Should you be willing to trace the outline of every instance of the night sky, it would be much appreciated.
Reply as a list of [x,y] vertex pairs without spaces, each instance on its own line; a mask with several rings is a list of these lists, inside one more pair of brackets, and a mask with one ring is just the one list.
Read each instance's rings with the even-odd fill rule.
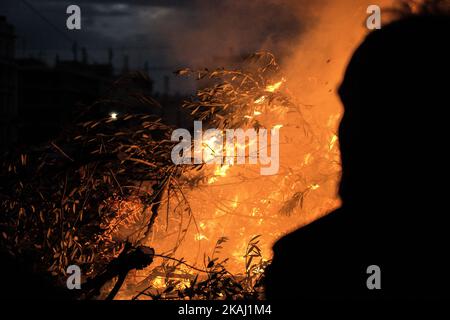
[[[86,47],[90,62],[106,63],[108,55],[108,48],[114,48],[114,64],[117,71],[122,68],[124,55],[128,55],[131,68],[143,68],[145,61],[150,67],[150,73],[156,84],[156,90],[161,90],[162,77],[181,67],[196,67],[213,66],[217,57],[224,58],[231,56],[250,53],[265,48],[281,55],[289,54],[290,44],[297,39],[308,26],[308,1],[266,0],[243,1],[237,0],[207,1],[157,0],[120,1],[114,0],[79,0],[73,1],[57,0],[27,0],[39,13],[35,12],[21,0],[1,0],[0,5],[0,15],[5,15],[10,23],[16,27],[18,57],[29,56],[40,57],[51,63],[57,54],[62,59],[72,59],[72,42],[76,40],[79,48]],[[66,9],[71,3],[81,6],[82,22],[82,30],[69,31],[66,27]],[[172,92],[186,91],[183,85],[172,85]]]

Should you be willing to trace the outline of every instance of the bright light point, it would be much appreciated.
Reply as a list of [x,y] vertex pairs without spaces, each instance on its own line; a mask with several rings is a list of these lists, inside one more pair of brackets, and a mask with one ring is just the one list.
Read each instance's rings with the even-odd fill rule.
[[333,149],[334,146],[338,139],[337,135],[333,135],[333,136],[330,142],[329,146],[329,150]]
[[254,115],[257,116],[262,114],[262,113],[258,111],[254,111]]
[[255,100],[254,103],[256,104],[260,104],[264,102],[266,98],[265,96],[261,96],[261,97]]
[[194,239],[197,241],[205,240],[209,240],[205,235],[198,233],[194,235]]
[[112,112],[111,111],[110,116],[112,120],[116,120],[118,115],[116,112]]
[[216,177],[210,177],[208,180],[208,184],[212,184],[218,180]]
[[275,129],[279,129],[283,127],[283,125],[281,124],[277,124],[279,125],[276,125],[272,128]]
[[226,174],[228,170],[231,167],[228,165],[224,165],[222,166],[218,166],[215,170],[214,174],[217,176],[221,176],[222,177],[226,176]]
[[311,190],[317,190],[320,186],[317,184],[313,184],[310,186]]
[[285,78],[282,78],[281,81],[278,82],[272,85],[268,85],[265,90],[272,93],[278,90],[281,86],[286,80]]

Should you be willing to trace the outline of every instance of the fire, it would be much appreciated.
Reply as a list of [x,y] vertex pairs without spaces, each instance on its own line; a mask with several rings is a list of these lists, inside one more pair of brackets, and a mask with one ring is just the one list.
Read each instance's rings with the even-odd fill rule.
[[239,198],[237,194],[232,201],[231,204],[232,208],[236,209],[238,205],[238,200]]
[[215,152],[217,146],[219,146],[221,142],[219,141],[218,141],[217,137],[214,136],[210,138],[205,142],[203,142],[203,149],[204,161],[207,162],[214,160],[217,157],[222,155],[217,155]]
[[[339,201],[336,197],[336,188],[340,170],[340,162],[336,130],[340,114],[331,116],[319,108],[305,108],[298,112],[286,109],[274,102],[273,96],[285,92],[280,90],[287,81],[283,76],[279,81],[262,87],[266,94],[261,95],[260,88],[246,110],[239,110],[239,119],[250,127],[257,121],[261,128],[280,129],[280,172],[275,176],[261,176],[258,168],[249,164],[235,165],[233,159],[224,164],[205,165],[200,171],[187,174],[187,179],[204,175],[195,186],[180,186],[189,205],[190,212],[178,206],[176,199],[162,201],[171,201],[170,207],[174,212],[166,213],[167,207],[163,205],[155,223],[155,231],[147,245],[154,247],[157,252],[170,252],[197,268],[205,268],[205,257],[213,257],[219,259],[228,259],[227,270],[234,274],[241,275],[245,273],[246,265],[245,255],[249,241],[256,235],[261,235],[259,246],[262,261],[271,260],[272,244],[283,235],[313,220],[339,206]],[[210,137],[202,142],[203,161],[213,160],[217,157],[225,157],[228,145],[216,137]],[[246,139],[243,145],[235,146],[249,150],[250,145],[259,142]],[[216,241],[222,237],[228,237],[228,241],[220,245],[219,249],[215,248]],[[186,273],[197,274],[195,270],[187,269]],[[213,152],[220,149],[220,155]],[[256,268],[256,273],[264,270]]]
[[335,146],[338,140],[338,139],[337,135],[333,135],[330,141],[329,145],[329,149],[332,150]]
[[254,103],[257,104],[261,104],[265,102],[266,98],[266,96],[261,96],[261,97],[255,100]]
[[194,239],[197,241],[205,240],[209,240],[204,234],[198,233],[196,235],[195,233]]
[[[284,234],[336,207],[339,203],[335,196],[336,185],[339,171],[339,151],[335,146],[337,142],[337,135],[327,133],[334,131],[338,122],[338,117],[328,122],[326,128],[317,128],[320,135],[326,135],[322,146],[316,142],[312,143],[304,136],[303,128],[291,124],[300,123],[293,115],[278,112],[276,120],[273,113],[253,109],[247,118],[257,117],[265,127],[276,129],[283,128],[280,143],[280,157],[282,165],[291,169],[274,176],[261,177],[258,171],[249,165],[232,165],[234,164],[217,165],[209,169],[210,174],[206,185],[189,193],[187,196],[194,212],[199,219],[198,230],[193,227],[192,236],[196,241],[197,247],[185,243],[178,249],[179,254],[193,264],[202,263],[200,257],[213,251],[214,242],[223,235],[231,239],[224,245],[220,253],[223,258],[230,258],[228,266],[232,272],[241,273],[245,267],[244,256],[247,244],[252,235],[262,234],[261,250],[264,260],[271,259],[271,247],[274,241]],[[302,205],[295,206],[292,210],[299,213],[292,213],[290,218],[280,213],[285,203],[298,193],[308,190]],[[267,89],[276,91],[281,87],[284,81],[279,81]],[[213,146],[217,141],[213,138],[205,142],[205,148]],[[255,105],[265,103],[265,95],[255,100]],[[256,141],[246,141],[247,146]],[[331,162],[336,165],[330,167]]]
[[216,182],[218,179],[215,177],[210,177],[208,180],[208,184],[212,184]]
[[[218,177],[225,177],[228,171],[233,164],[232,160],[230,163],[221,165],[220,164],[216,165],[213,174],[208,180],[208,184],[212,184],[216,182],[218,179]],[[224,155],[219,155],[213,154],[215,153],[210,150],[214,150],[215,146],[214,145],[218,143],[216,137],[211,137],[213,138],[208,139],[208,141],[203,144],[203,148],[204,154],[206,150],[207,158],[206,156],[205,161],[209,161],[214,159],[214,158],[218,156],[222,156]]]
[[271,85],[266,86],[265,91],[273,93],[274,92],[278,90],[286,80],[285,78],[282,78],[280,81],[275,83]]
[[311,153],[307,153],[304,158],[303,164],[304,163],[306,165],[308,165],[310,162],[312,156]]
[[310,189],[312,190],[316,190],[321,186],[317,184],[312,184],[311,186],[310,184]]
[[156,276],[152,282],[152,284],[154,288],[159,289],[165,288],[165,282],[163,277],[157,276]]
[[230,165],[223,165],[221,166],[217,166],[214,172],[214,175],[223,177],[226,176],[228,169],[229,171]]

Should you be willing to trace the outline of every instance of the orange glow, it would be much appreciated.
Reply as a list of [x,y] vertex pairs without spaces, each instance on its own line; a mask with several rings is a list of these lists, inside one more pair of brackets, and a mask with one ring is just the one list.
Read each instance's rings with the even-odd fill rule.
[[[219,258],[230,258],[227,267],[230,272],[241,274],[245,271],[245,251],[249,240],[255,235],[262,235],[260,245],[263,260],[272,259],[272,245],[282,236],[326,214],[340,205],[337,190],[340,173],[340,159],[337,131],[342,111],[342,107],[336,92],[351,54],[367,31],[363,27],[365,11],[360,9],[371,2],[357,0],[359,6],[338,1],[334,4],[322,9],[316,28],[304,36],[303,43],[295,46],[297,53],[284,62],[284,78],[263,88],[265,94],[254,99],[253,104],[239,117],[250,120],[256,118],[263,128],[280,128],[280,173],[273,176],[261,176],[256,166],[227,164],[207,167],[202,169],[205,179],[193,188],[187,183],[183,190],[193,212],[191,216],[180,208],[167,218],[164,205],[155,223],[155,230],[146,244],[155,248],[157,252],[172,252],[176,246],[175,255],[188,261],[191,265],[203,268],[203,256],[210,256],[213,252]],[[285,110],[275,104],[268,107],[271,95],[282,88],[296,97],[298,110]],[[217,239],[225,236],[229,239],[218,253],[213,251]],[[188,172],[185,177],[187,181],[198,177],[198,172]],[[211,148],[217,142],[212,138],[204,144],[204,148]],[[178,243],[178,235],[186,231],[186,241]],[[340,40],[341,34],[346,34],[345,42]],[[198,272],[188,269],[193,275]],[[171,207],[176,208],[175,200]]]

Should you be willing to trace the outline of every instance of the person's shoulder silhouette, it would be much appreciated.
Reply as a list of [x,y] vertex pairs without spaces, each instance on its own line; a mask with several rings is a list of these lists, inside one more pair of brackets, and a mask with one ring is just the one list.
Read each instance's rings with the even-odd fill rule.
[[[449,66],[450,52],[448,44],[450,17],[429,15],[404,18],[368,35],[351,59],[339,91],[345,109],[339,130],[342,165],[342,175],[339,193],[343,204],[340,209],[280,239],[274,246],[274,258],[266,273],[266,298],[360,298],[393,298],[450,296],[449,264],[447,260],[450,232],[447,204],[448,163],[447,149],[449,145]],[[380,269],[381,289],[369,289],[367,283],[372,264]]]

